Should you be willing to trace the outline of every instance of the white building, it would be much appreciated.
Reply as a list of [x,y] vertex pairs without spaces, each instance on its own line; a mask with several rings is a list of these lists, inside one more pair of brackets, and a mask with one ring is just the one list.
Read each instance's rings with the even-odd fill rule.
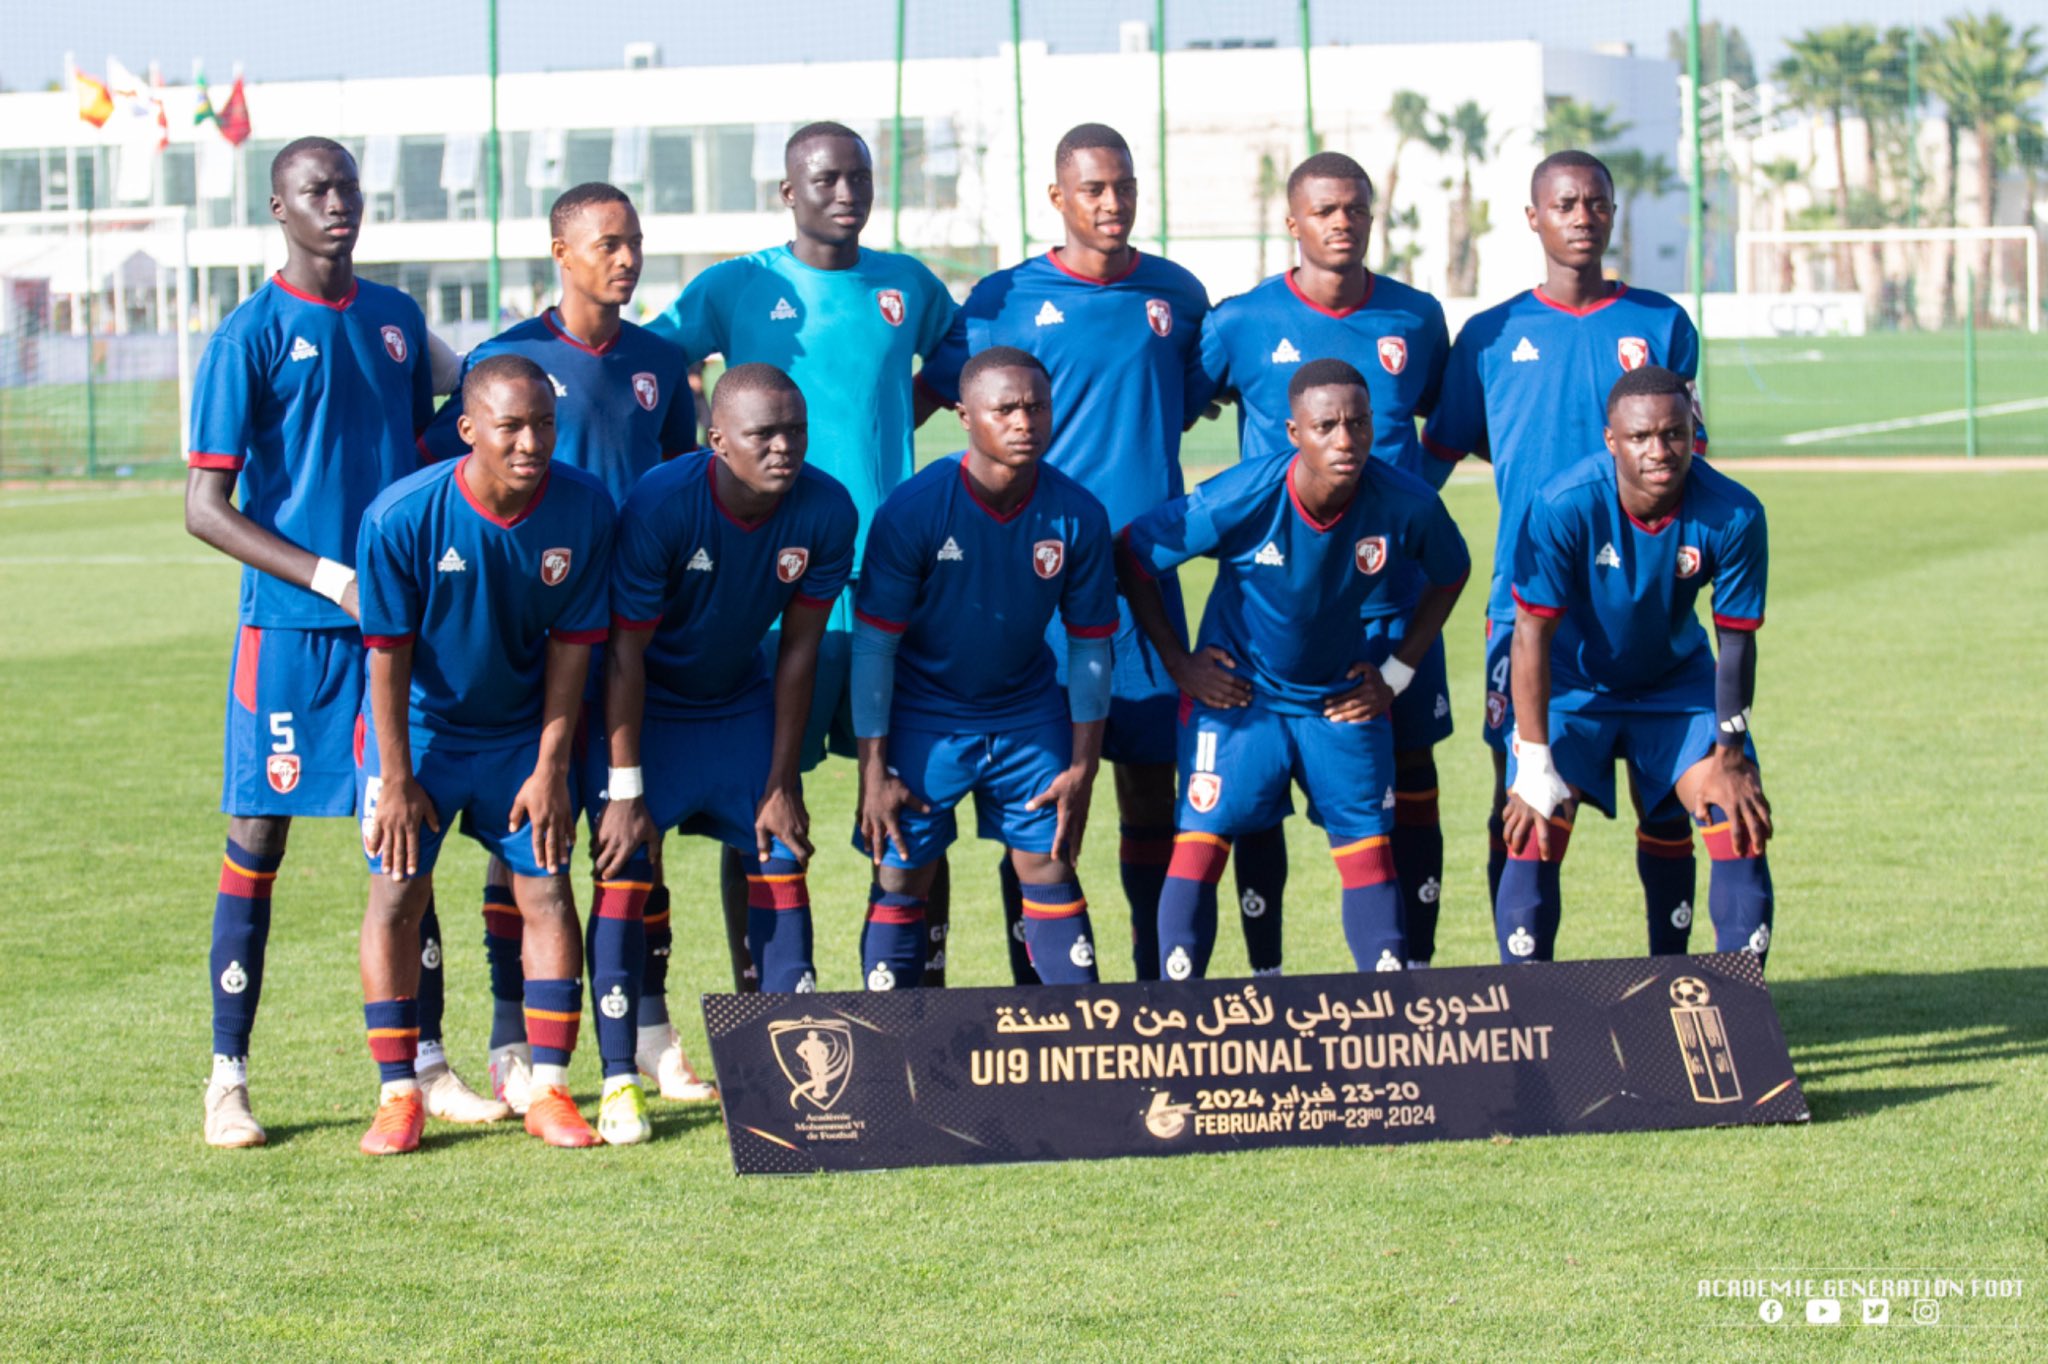
[[[1277,183],[1305,153],[1301,51],[1284,47],[1180,49],[1166,55],[1167,169],[1158,174],[1157,61],[1141,33],[1126,52],[1060,53],[1026,42],[1021,53],[1024,159],[1021,221],[1012,53],[910,61],[905,67],[901,239],[962,290],[978,274],[1056,241],[1059,224],[1045,197],[1056,138],[1077,121],[1110,122],[1132,141],[1141,179],[1139,246],[1156,245],[1162,180],[1169,212],[1169,251],[1223,298],[1292,261]],[[782,139],[800,122],[831,117],[865,131],[877,156],[877,209],[865,239],[878,246],[891,241],[889,125],[896,76],[888,61],[835,64],[624,69],[504,75],[501,79],[503,309],[530,314],[553,294],[545,210],[562,187],[597,178],[620,184],[641,206],[648,258],[639,301],[648,313],[665,305],[687,277],[716,260],[788,238],[787,216],[776,196]],[[191,91],[167,90],[171,144],[154,167],[147,204],[187,208],[196,326],[208,330],[283,258],[267,206],[267,164],[284,142],[309,133],[335,136],[356,151],[369,201],[358,269],[413,293],[434,325],[469,340],[494,326],[486,285],[490,230],[483,186],[490,92],[482,76],[263,83],[246,91],[255,138],[238,150],[190,120]],[[1488,206],[1492,229],[1477,240],[1479,300],[1492,301],[1538,280],[1542,259],[1521,215],[1548,94],[1614,107],[1633,143],[1678,163],[1679,106],[1672,62],[1507,42],[1324,46],[1311,53],[1317,129],[1325,148],[1350,153],[1383,183],[1396,147],[1386,110],[1395,90],[1420,91],[1439,115],[1472,100],[1488,115],[1490,156],[1472,169],[1475,202]],[[111,205],[122,153],[77,117],[70,93],[0,94],[0,292],[13,277],[18,329],[32,252],[7,253],[9,214]],[[1443,290],[1457,155],[1410,144],[1402,155],[1396,207],[1418,215],[1393,241],[1420,248],[1409,267],[1417,285]],[[1641,283],[1675,291],[1684,281],[1683,196],[1634,204],[1632,275]],[[132,255],[115,249],[99,261],[102,329],[156,330],[165,292],[142,287]],[[63,289],[46,286],[45,324],[59,331],[83,328]]]

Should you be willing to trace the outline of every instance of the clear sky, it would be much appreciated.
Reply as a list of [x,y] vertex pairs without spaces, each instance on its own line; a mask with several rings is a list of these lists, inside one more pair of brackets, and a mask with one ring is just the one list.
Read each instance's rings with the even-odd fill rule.
[[[239,60],[254,80],[481,72],[485,66],[485,0],[357,0],[318,6],[275,0],[0,0],[0,85],[34,90],[60,75],[64,52],[74,51],[89,71],[98,71],[109,51],[138,72],[155,59],[170,83],[185,83],[197,57],[217,84]],[[508,71],[618,66],[626,41],[658,42],[668,65],[798,59],[885,58],[893,51],[894,0],[748,0],[743,4],[641,0],[629,20],[612,18],[622,8],[538,0],[500,0],[501,64]],[[1646,55],[1664,56],[1667,33],[1686,17],[1680,0],[1313,0],[1317,41],[1396,42],[1528,37],[1571,48],[1628,40]],[[1945,14],[1984,5],[1923,0],[1705,0],[1703,18],[1724,18],[1747,36],[1761,66],[1775,60],[1787,35],[1846,20],[1935,25]],[[1297,40],[1297,0],[1167,0],[1169,44],[1229,38]],[[914,57],[990,51],[1008,36],[1006,0],[908,0],[910,54]],[[1153,0],[1023,0],[1025,34],[1066,50],[1113,50],[1120,18],[1151,18]],[[2003,0],[2016,22],[2048,20],[2048,0]]]

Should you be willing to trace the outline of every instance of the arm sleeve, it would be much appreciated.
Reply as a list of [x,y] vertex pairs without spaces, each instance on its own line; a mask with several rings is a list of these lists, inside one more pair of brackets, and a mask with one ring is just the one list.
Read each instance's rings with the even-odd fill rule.
[[959,403],[959,380],[961,371],[970,355],[970,315],[977,305],[977,295],[971,295],[966,304],[953,312],[945,335],[926,356],[918,377],[922,383],[947,404],[952,405]]
[[428,331],[423,316],[415,310],[414,319],[412,382],[413,386],[412,403],[413,432],[416,442],[434,420],[436,413],[433,373],[434,365]]
[[1232,393],[1232,377],[1230,371],[1227,341],[1224,335],[1225,313],[1220,307],[1210,311],[1203,320],[1198,351],[1198,360],[1213,398],[1219,398]]
[[474,348],[462,357],[459,374],[453,390],[417,441],[423,459],[429,463],[457,457],[465,453],[468,447],[461,437],[457,424],[463,412],[462,382],[472,365],[494,353],[487,342]]
[[959,308],[941,281],[925,269],[922,285],[925,298],[918,320],[917,354],[928,364],[950,333]]
[[1713,619],[1719,629],[1731,631],[1755,631],[1764,621],[1768,561],[1767,530],[1763,511],[1759,506],[1731,526],[1716,558],[1713,586]]
[[239,471],[247,460],[253,405],[258,387],[254,364],[240,342],[217,335],[208,343],[194,379],[188,463],[190,467]]
[[1197,294],[1191,300],[1191,315],[1187,320],[1189,336],[1183,347],[1183,402],[1182,427],[1189,426],[1204,415],[1217,390],[1216,386],[1207,373],[1202,354],[1202,331],[1210,311],[1207,299]]
[[664,536],[661,511],[664,501],[653,496],[642,496],[643,483],[629,496],[615,531],[610,576],[610,616],[613,629],[645,631],[655,629],[665,612],[674,544],[680,544],[680,536]]
[[885,503],[872,520],[856,589],[855,618],[889,633],[900,635],[908,627],[921,584],[920,559],[907,544],[889,503]]
[[857,530],[857,514],[849,497],[842,493],[835,505],[833,514],[812,550],[805,572],[797,584],[795,602],[816,607],[829,607],[845,588],[851,576]]
[[688,383],[688,364],[677,365],[672,374],[665,376],[663,393],[667,396],[668,404],[659,434],[661,456],[665,460],[697,447],[699,438],[694,397]]
[[730,342],[719,323],[721,311],[715,296],[732,263],[722,263],[704,271],[694,278],[669,307],[647,324],[647,330],[681,348],[684,353],[684,370],[715,353],[723,353]]
[[1423,388],[1416,405],[1416,411],[1426,418],[1435,412],[1441,398],[1447,369],[1450,345],[1447,327],[1440,305],[1431,310],[1426,320],[1424,331],[1424,347],[1430,361]]
[[1756,649],[1755,632],[1746,630],[1723,630],[1718,633],[1718,649],[1715,684],[1715,703],[1719,744],[1742,748],[1749,727],[1755,687]]
[[1069,547],[1069,562],[1065,565],[1060,606],[1062,622],[1070,641],[1099,639],[1106,641],[1114,636],[1119,622],[1112,539],[1106,513],[1098,504],[1086,508],[1075,529],[1075,543]]
[[396,525],[374,508],[366,516],[359,532],[357,560],[360,624],[366,646],[392,648],[407,644],[416,636],[420,621],[421,597],[410,554],[409,536],[404,525]]
[[587,561],[572,564],[571,594],[548,631],[553,640],[571,644],[602,644],[608,634],[611,563],[615,516],[609,497],[600,491],[593,496],[588,534],[576,553]]
[[1432,586],[1447,587],[1461,583],[1470,575],[1471,561],[1466,542],[1441,498],[1432,498],[1429,508],[1412,526],[1412,552]]
[[[1689,381],[1696,381],[1700,354],[1698,333],[1692,322],[1683,311],[1674,307],[1674,318],[1672,334],[1667,350],[1671,358],[1669,368]],[[1695,424],[1694,455],[1704,455],[1708,448],[1708,434],[1695,389],[1693,404],[1693,413]]]
[[1484,391],[1478,371],[1477,347],[1461,339],[1449,348],[1436,402],[1421,436],[1423,447],[1435,459],[1427,462],[1422,472],[1425,478],[1440,489],[1455,463],[1482,448],[1486,439]]
[[888,734],[895,676],[896,657],[902,636],[898,634],[857,619],[854,625],[850,671],[850,705],[856,738],[885,738]]
[[1511,585],[1515,603],[1539,617],[1554,618],[1564,615],[1569,596],[1571,566],[1577,561],[1572,552],[1572,528],[1565,513],[1551,500],[1540,495],[1531,505],[1523,534],[1516,540]]
[[1128,561],[1147,578],[1155,578],[1196,557],[1215,550],[1221,537],[1212,500],[1204,492],[1217,479],[1211,478],[1193,492],[1155,507],[1127,525],[1119,540]]
[[1107,719],[1112,701],[1113,641],[1109,636],[1087,638],[1071,638],[1068,647],[1068,687],[1070,718],[1074,723],[1081,724]]

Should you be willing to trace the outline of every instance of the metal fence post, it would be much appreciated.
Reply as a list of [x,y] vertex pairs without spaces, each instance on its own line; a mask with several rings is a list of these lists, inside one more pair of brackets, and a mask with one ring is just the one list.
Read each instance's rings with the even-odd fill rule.
[[896,9],[894,71],[894,101],[891,132],[890,188],[891,204],[891,232],[892,250],[900,252],[902,248],[901,226],[903,143],[903,81],[905,58],[907,0],[897,0]]
[[1966,458],[1975,459],[1979,453],[1979,435],[1977,405],[1977,359],[1975,270],[1971,267],[1966,269],[1966,301],[1964,311],[1964,393]]

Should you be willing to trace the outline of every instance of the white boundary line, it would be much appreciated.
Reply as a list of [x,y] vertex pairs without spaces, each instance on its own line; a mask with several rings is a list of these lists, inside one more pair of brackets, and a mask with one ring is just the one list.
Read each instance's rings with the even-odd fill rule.
[[[1839,426],[1794,433],[1782,438],[1779,444],[1795,447],[1839,438],[1961,423],[1969,417],[1969,409],[1951,409],[1921,416]],[[2048,397],[1981,406],[1976,410],[1979,417],[2003,416],[2048,409]]]

